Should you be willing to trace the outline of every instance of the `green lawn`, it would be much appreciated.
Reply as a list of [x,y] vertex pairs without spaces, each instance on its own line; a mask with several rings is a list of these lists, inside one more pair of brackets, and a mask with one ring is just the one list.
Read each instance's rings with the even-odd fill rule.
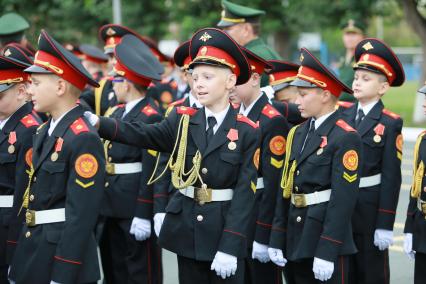
[[400,87],[390,88],[390,90],[384,95],[383,100],[386,108],[400,115],[404,120],[404,126],[415,126],[424,127],[424,125],[414,125],[412,121],[416,92],[419,87],[418,83],[414,81],[410,81],[405,83]]

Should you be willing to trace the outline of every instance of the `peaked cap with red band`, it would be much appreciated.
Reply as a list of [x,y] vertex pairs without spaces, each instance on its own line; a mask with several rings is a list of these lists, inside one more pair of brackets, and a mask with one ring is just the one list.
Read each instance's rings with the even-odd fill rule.
[[29,49],[22,45],[18,43],[8,43],[3,49],[2,55],[12,60],[17,61],[22,64],[29,66],[33,64],[34,57],[34,53],[32,53]]
[[388,81],[391,86],[401,86],[405,80],[405,74],[401,63],[390,47],[389,47],[383,42],[375,38],[366,38],[358,44],[355,50],[355,58],[356,64],[354,65],[354,69],[362,69],[385,75]]
[[14,84],[24,82],[28,80],[28,75],[24,71],[28,66],[27,64],[21,63],[4,56],[0,56],[0,92],[6,91],[7,89],[11,88]]
[[190,55],[192,59],[190,66],[191,67],[197,64],[213,65],[217,66],[228,67],[237,77],[237,86],[246,83],[249,79],[251,75],[251,69],[247,58],[237,43],[227,34],[223,31],[215,28],[204,28],[195,33],[192,38],[190,44]]
[[267,61],[272,65],[272,69],[268,72],[269,76],[269,82],[274,91],[278,91],[285,88],[290,85],[291,82],[296,79],[298,71],[300,65],[290,62],[275,60]]
[[329,70],[311,53],[306,48],[302,48],[300,57],[301,65],[298,70],[297,77],[290,85],[299,87],[312,88],[319,88],[330,91],[330,93],[337,97],[339,97],[342,91],[352,94],[354,92],[341,81]]
[[81,44],[79,47],[80,53],[81,53],[78,57],[84,60],[90,61],[95,63],[100,64],[108,62],[108,56],[103,53],[102,50],[97,47],[93,45],[87,44]]
[[148,87],[152,80],[161,80],[161,73],[163,72],[164,68],[145,43],[137,37],[129,34],[124,36],[119,44],[115,47],[115,56],[117,60],[114,70],[115,76],[121,76],[136,84]]
[[46,31],[42,30],[38,40],[39,50],[36,52],[33,65],[26,69],[25,72],[29,73],[54,74],[62,78],[81,90],[85,88],[86,84],[99,88],[99,84],[97,83],[83,66],[78,58],[71,52],[66,49],[49,35]]
[[272,69],[272,65],[267,61],[246,48],[242,46],[240,46],[240,47],[246,56],[249,62],[251,69],[251,71],[260,74],[270,71]]
[[174,57],[174,61],[177,66],[181,68],[181,70],[185,70],[189,69],[189,64],[191,63],[190,50],[189,51],[190,45],[190,41],[187,41],[183,43],[175,50]]

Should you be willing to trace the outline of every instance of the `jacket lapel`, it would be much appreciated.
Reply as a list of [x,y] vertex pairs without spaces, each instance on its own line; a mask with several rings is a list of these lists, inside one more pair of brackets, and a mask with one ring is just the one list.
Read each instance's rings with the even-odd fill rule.
[[256,102],[251,110],[247,116],[249,118],[253,121],[255,122],[259,120],[261,114],[264,107],[268,101],[268,100],[265,94],[262,94],[261,96]]
[[142,110],[143,106],[144,108],[147,103],[147,100],[144,98],[133,107],[126,115],[123,119],[123,121],[131,121],[136,117],[137,117]]
[[4,142],[3,141],[9,137],[9,133],[13,131],[17,126],[17,125],[24,116],[30,113],[31,113],[32,109],[31,105],[28,103],[26,103],[17,110],[12,115],[6,123],[0,133],[0,144]]
[[380,100],[370,111],[365,117],[358,127],[357,130],[360,135],[360,136],[364,136],[370,129],[376,125],[379,120],[381,116],[382,111],[384,107],[383,103]]
[[190,120],[190,126],[189,131],[192,138],[195,144],[202,154],[203,153],[204,153],[206,146],[206,129],[205,112],[205,108],[200,108],[202,109],[198,110]]

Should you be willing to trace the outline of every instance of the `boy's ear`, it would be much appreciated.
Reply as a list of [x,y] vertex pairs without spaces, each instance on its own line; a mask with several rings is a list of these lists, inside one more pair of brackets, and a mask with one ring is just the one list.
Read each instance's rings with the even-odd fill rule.
[[390,88],[390,85],[388,81],[384,81],[386,82],[382,82],[380,85],[378,92],[381,98]]
[[236,84],[237,78],[237,76],[233,73],[230,74],[229,73],[226,79],[226,85],[225,85],[227,90],[230,90],[234,88]]

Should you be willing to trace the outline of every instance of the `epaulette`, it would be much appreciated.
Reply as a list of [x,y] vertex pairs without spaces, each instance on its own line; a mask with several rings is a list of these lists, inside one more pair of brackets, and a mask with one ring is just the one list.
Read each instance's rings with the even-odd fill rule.
[[73,131],[75,135],[78,135],[83,132],[89,132],[89,129],[87,125],[84,120],[80,117],[80,118],[73,122],[70,127],[72,131]]
[[39,123],[36,119],[32,114],[28,114],[19,121],[27,128],[34,126],[38,126],[39,124]]
[[338,121],[337,119],[336,125],[340,127],[346,131],[349,132],[356,132],[356,130],[344,121],[345,120],[340,119]]
[[148,105],[147,105],[140,111],[143,113],[147,116],[152,116],[150,115],[158,114],[158,113],[152,106]]
[[183,104],[186,98],[182,98],[182,99],[177,100],[169,104],[169,106],[175,106]]
[[180,106],[181,107],[177,107],[176,110],[178,114],[187,114],[191,116],[195,114],[197,111],[198,110],[190,107]]
[[116,105],[117,108],[121,108],[125,107],[125,104],[120,104]]
[[268,103],[269,104],[266,104],[262,110],[262,114],[263,114],[268,117],[271,118],[282,115],[273,107],[273,106]]
[[383,109],[382,112],[388,116],[394,119],[399,119],[400,117],[399,115],[387,109]]
[[254,128],[258,128],[259,127],[259,123],[258,122],[256,123],[252,121],[252,120],[245,116],[241,114],[238,114],[237,117],[237,121],[246,123],[247,124]]
[[338,101],[337,104],[339,107],[348,108],[352,107],[355,104],[351,102],[342,101]]

